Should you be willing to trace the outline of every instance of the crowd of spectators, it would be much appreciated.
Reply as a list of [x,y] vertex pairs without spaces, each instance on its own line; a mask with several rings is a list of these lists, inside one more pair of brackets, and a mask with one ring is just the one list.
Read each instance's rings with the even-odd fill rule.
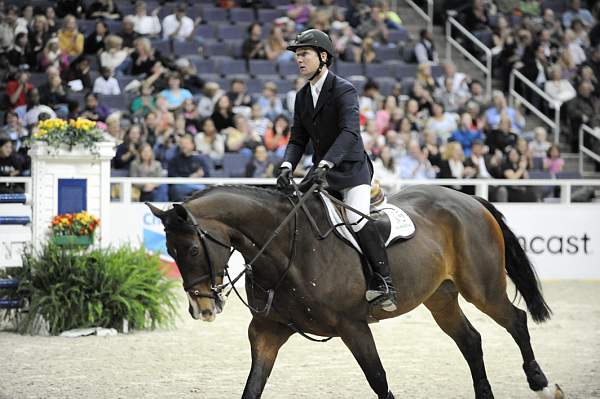
[[[502,91],[494,92],[491,100],[487,99],[481,83],[446,63],[440,66],[431,33],[423,29],[407,55],[401,43],[407,34],[398,15],[389,8],[389,2],[376,0],[371,2],[320,0],[316,6],[305,0],[270,5],[266,2],[218,0],[215,4],[170,2],[164,4],[108,0],[87,1],[65,0],[54,6],[15,5],[0,1],[0,82],[5,85],[3,101],[4,125],[0,130],[0,176],[15,176],[28,172],[27,140],[40,118],[67,118],[84,117],[102,123],[119,144],[112,165],[115,175],[145,177],[193,177],[226,176],[271,177],[278,166],[290,134],[295,92],[305,84],[294,69],[282,68],[293,63],[293,54],[285,50],[287,42],[305,28],[314,27],[330,33],[337,54],[335,63],[413,67],[414,74],[405,79],[352,77],[359,92],[362,137],[379,179],[485,178],[524,179],[533,170],[544,170],[554,175],[561,172],[563,165],[558,148],[551,146],[542,127],[527,131],[521,110],[509,107]],[[598,118],[596,97],[600,55],[600,49],[579,63],[590,67],[592,73],[580,74],[576,70],[558,69],[557,95],[566,96],[562,76],[567,73],[580,80],[579,93],[588,92],[589,104],[577,108],[583,122],[589,108],[589,119]],[[249,74],[221,74],[201,69],[217,56],[226,67],[240,60],[264,60],[277,66],[277,77],[263,77],[259,87],[250,87]],[[240,27],[233,15],[245,20],[245,38],[236,43],[239,53],[215,56],[218,47],[231,48],[227,42],[209,37],[207,26],[220,31],[223,22],[212,25],[212,19],[224,14],[231,17],[231,26]],[[179,201],[201,185],[146,185],[135,186],[136,199]],[[525,54],[525,43],[513,40],[526,30],[505,24],[497,7],[498,59],[505,59],[513,42],[513,58]],[[594,26],[594,19],[574,13],[570,19],[564,15],[570,26],[584,21],[581,29],[574,27],[570,45],[586,50],[587,31]],[[494,200],[536,200],[536,192],[518,187],[491,189]],[[471,20],[485,27],[491,4],[476,0]],[[536,47],[532,55],[556,54],[555,70],[566,52]],[[266,9],[276,10],[270,23],[256,22],[256,16]],[[310,149],[296,172],[300,175],[311,165]],[[552,40],[563,33],[563,23],[557,23],[549,34]],[[472,186],[454,187],[472,193]],[[184,46],[188,53],[173,51]],[[539,1],[520,1],[532,6]]]

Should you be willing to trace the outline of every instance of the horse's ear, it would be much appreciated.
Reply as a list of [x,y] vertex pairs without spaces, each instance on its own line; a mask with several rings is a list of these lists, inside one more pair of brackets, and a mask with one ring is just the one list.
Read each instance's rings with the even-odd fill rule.
[[145,202],[145,203],[149,208],[153,214],[153,215],[162,220],[163,220],[166,215],[166,212],[160,209],[153,205],[149,202]]
[[178,217],[180,217],[182,220],[187,221],[189,217],[189,213],[188,212],[184,206],[180,204],[174,204],[173,207]]

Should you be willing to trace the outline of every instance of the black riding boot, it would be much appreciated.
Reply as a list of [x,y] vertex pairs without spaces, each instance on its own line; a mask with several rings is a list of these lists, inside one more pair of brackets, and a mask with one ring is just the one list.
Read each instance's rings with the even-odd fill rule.
[[367,222],[363,228],[356,233],[362,250],[372,269],[373,273],[368,284],[366,298],[369,303],[373,303],[379,306],[386,311],[396,311],[395,288],[392,281],[385,243],[378,231],[377,226],[371,222]]

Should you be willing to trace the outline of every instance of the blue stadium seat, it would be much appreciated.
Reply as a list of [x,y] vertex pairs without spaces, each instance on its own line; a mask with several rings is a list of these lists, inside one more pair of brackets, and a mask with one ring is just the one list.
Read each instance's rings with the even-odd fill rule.
[[433,78],[437,79],[442,76],[444,75],[443,65],[431,65],[431,73],[433,77]]
[[280,17],[285,15],[285,12],[281,9],[259,9],[258,11],[257,18],[258,22],[263,23],[270,23],[274,21],[276,19]]
[[222,43],[211,40],[207,40],[203,45],[203,53],[205,57],[216,57],[214,56],[224,57],[222,56],[230,57],[229,48]]
[[48,79],[46,73],[42,73],[34,72],[30,74],[29,84],[30,82],[34,87],[38,87],[46,83],[47,83]]
[[383,96],[387,96],[391,94],[397,82],[394,78],[388,77],[375,77],[374,81],[375,80],[379,86],[379,90],[380,92]]
[[196,36],[200,36],[204,39],[216,39],[215,28],[215,26],[211,24],[201,24],[197,26],[196,31]]
[[172,53],[172,45],[171,41],[167,40],[152,40],[151,43],[153,48],[158,51],[162,54],[164,55],[168,55]]
[[365,75],[370,78],[385,77],[393,77],[394,75],[392,72],[391,66],[387,64],[365,64]]
[[413,78],[416,76],[418,64],[397,64],[393,66],[394,71],[394,75],[397,79],[402,80],[405,78]]
[[342,62],[335,63],[337,74],[343,77],[347,78],[351,76],[360,76],[364,75],[363,65],[362,64]]
[[253,9],[245,8],[231,8],[230,11],[230,20],[234,23],[245,22],[249,23],[255,21],[255,15]]
[[398,46],[393,47],[381,46],[375,49],[376,55],[376,60],[382,62],[397,61],[402,59],[400,55],[400,51],[402,50],[402,47]]
[[359,93],[360,95],[363,91],[364,86],[366,82],[366,78],[363,76],[357,75],[353,75],[348,78],[348,79],[353,85]]
[[397,30],[391,29],[388,30],[388,42],[392,43],[396,43],[396,44],[408,42],[410,41],[410,35],[409,33],[406,29],[402,28]]
[[250,74],[256,77],[262,76],[266,76],[273,77],[277,78],[279,75],[277,71],[275,63],[271,61],[267,60],[249,60],[248,70]]
[[118,34],[121,31],[122,27],[122,21],[118,20],[113,20],[103,19],[106,24],[110,33],[114,34]]
[[188,55],[198,54],[198,50],[200,46],[199,43],[192,41],[177,41],[177,40],[173,42],[173,49],[174,55],[180,57]]
[[295,61],[285,61],[287,62],[282,62],[278,63],[278,68],[279,74],[283,77],[295,77],[297,76],[299,72],[298,67]]
[[129,108],[124,95],[98,95],[99,103],[107,107],[112,111],[124,111]]
[[243,40],[229,40],[227,44],[227,50],[229,55],[234,58],[242,58],[242,52]]
[[414,45],[405,45],[402,50],[402,59],[406,62],[414,62],[415,58]]
[[[284,79],[275,79],[269,81],[273,81],[277,86],[277,92],[280,94],[284,94],[293,89],[293,81],[288,80]],[[264,83],[268,81],[270,80],[264,79],[260,78],[260,80]]]
[[230,77],[233,75],[247,75],[246,62],[245,60],[233,59],[226,62],[219,62],[218,67],[218,73],[225,77]]
[[202,78],[204,74],[215,74],[217,71],[217,66],[215,60],[211,59],[191,59],[191,61],[194,65],[197,71],[198,75],[202,76]]
[[556,178],[559,179],[582,179],[582,176],[579,171],[562,171],[564,172],[559,172],[556,174]]
[[531,170],[527,172],[530,179],[550,179],[552,178],[551,174],[547,171],[539,170]]
[[226,9],[209,6],[205,5],[202,9],[202,16],[204,21],[211,21],[209,23],[228,22],[228,14]]
[[226,176],[231,177],[244,177],[245,175],[246,166],[249,160],[245,155],[237,153],[225,153],[223,159],[223,167]]
[[415,82],[415,78],[414,76],[412,77],[407,77],[401,80],[402,90],[402,94],[409,95]]
[[543,170],[544,162],[544,158],[542,157],[533,157],[532,160],[532,169],[535,170]]
[[217,35],[219,39],[223,41],[234,40],[243,40],[245,34],[241,26],[236,24],[237,25],[218,25],[217,30]]
[[94,20],[89,20],[77,19],[77,23],[78,29],[81,32],[86,36],[95,31],[96,22],[98,21]]

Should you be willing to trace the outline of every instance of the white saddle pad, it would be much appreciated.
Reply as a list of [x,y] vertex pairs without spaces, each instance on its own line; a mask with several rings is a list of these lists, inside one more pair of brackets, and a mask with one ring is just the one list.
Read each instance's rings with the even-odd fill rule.
[[[408,215],[401,209],[394,205],[384,202],[371,210],[372,213],[377,212],[384,212],[388,217],[390,221],[390,228],[389,235],[384,238],[386,247],[398,239],[409,239],[415,234],[415,225]],[[325,206],[328,218],[332,226],[337,226],[334,230],[338,236],[345,240],[351,245],[362,255],[362,251],[356,240],[345,223],[338,210],[331,200],[320,192],[319,194]]]

